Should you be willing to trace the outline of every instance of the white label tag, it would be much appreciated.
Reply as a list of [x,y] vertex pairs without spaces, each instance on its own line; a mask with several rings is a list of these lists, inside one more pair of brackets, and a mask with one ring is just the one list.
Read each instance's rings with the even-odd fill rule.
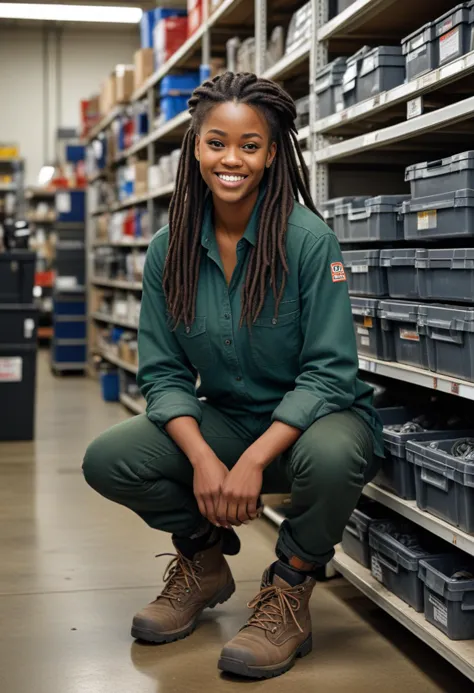
[[352,265],[351,270],[353,274],[364,273],[368,273],[369,270],[368,265]]
[[362,346],[366,346],[369,347],[370,345],[370,337],[361,337],[360,341]]
[[4,358],[0,358],[0,383],[5,382],[22,382],[22,357],[6,357]]
[[460,29],[459,27],[455,29],[440,37],[439,42],[440,62],[443,62],[452,56],[460,52]]
[[357,333],[360,335],[369,336],[369,330],[365,328],[359,326],[358,328],[357,326]]
[[432,229],[437,228],[437,210],[431,210],[417,213],[417,226],[418,230],[428,230]]
[[382,583],[383,581],[383,574],[382,567],[377,557],[373,555],[372,554],[371,561],[371,572],[374,578],[378,580],[378,581]]
[[71,213],[71,195],[67,192],[61,192],[56,194],[56,209],[58,213],[67,214]]
[[407,102],[407,119],[409,120],[415,117],[422,115],[423,111],[423,97],[421,96]]
[[409,330],[401,328],[400,329],[400,337],[402,340],[419,342],[420,341],[420,337],[417,331],[415,330]]
[[429,602],[434,606],[433,612],[434,620],[446,627],[448,626],[448,610],[446,606],[438,599],[432,595],[429,596]]

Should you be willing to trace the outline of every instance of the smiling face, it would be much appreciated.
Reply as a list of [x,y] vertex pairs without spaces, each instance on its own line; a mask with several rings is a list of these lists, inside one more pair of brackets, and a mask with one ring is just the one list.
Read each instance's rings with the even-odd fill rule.
[[261,111],[248,105],[234,102],[227,102],[213,107],[206,116],[196,137],[195,154],[200,164],[201,175],[215,197],[225,202],[236,203],[257,192],[265,171],[271,164],[276,154],[276,145],[271,140],[269,127]]

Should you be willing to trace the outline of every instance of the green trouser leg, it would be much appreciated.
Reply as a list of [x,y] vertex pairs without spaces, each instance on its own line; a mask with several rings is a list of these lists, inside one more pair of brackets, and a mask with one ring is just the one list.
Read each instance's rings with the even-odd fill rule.
[[[263,492],[292,492],[292,504],[288,519],[281,528],[276,552],[290,557],[294,555],[306,561],[324,564],[331,558],[334,545],[340,541],[344,527],[360,496],[364,483],[374,476],[376,464],[373,459],[371,434],[363,421],[351,411],[328,415],[313,424],[290,450],[276,460],[265,470]],[[190,536],[201,526],[202,520],[192,489],[193,471],[189,461],[168,436],[143,415],[129,419],[105,432],[88,447],[82,468],[87,482],[102,495],[133,510],[151,527],[183,536]],[[223,463],[230,469],[257,436],[255,425],[226,415],[207,404],[203,404],[202,435]],[[262,421],[260,432],[269,424]]]

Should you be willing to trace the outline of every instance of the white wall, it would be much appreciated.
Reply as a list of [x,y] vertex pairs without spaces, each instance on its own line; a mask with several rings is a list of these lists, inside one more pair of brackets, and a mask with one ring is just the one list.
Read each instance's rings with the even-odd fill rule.
[[126,30],[106,31],[75,29],[73,25],[61,29],[37,27],[0,26],[0,141],[16,142],[20,145],[21,155],[26,159],[27,183],[34,184],[41,166],[55,156],[54,141],[57,127],[77,127],[79,123],[79,101],[97,92],[103,79],[117,63],[133,63],[133,55],[139,46],[139,34],[137,26]]

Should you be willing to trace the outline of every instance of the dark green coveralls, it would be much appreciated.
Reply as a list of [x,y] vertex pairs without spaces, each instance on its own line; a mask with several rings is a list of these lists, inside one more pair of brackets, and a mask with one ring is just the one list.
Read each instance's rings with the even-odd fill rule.
[[[372,389],[357,379],[358,363],[349,296],[339,246],[333,232],[314,214],[297,203],[289,219],[287,234],[288,281],[277,319],[271,290],[259,318],[250,330],[239,326],[242,290],[250,248],[256,244],[261,194],[242,239],[237,244],[237,264],[228,287],[213,230],[212,203],[209,199],[202,229],[202,256],[195,319],[192,326],[171,331],[161,281],[168,244],[168,226],[156,234],[149,247],[145,269],[139,336],[139,385],[147,401],[147,412],[109,429],[88,447],[83,466],[86,481],[103,496],[133,509],[149,526],[182,536],[191,536],[203,522],[192,490],[193,470],[188,460],[164,430],[165,423],[178,416],[192,416],[199,422],[203,437],[226,466],[231,469],[245,450],[275,421],[281,421],[304,431],[294,446],[265,469],[263,493],[292,491],[292,505],[289,518],[281,528],[276,552],[324,565],[330,558],[365,484],[375,475],[383,448],[380,422],[372,407]],[[195,387],[197,371],[202,381],[197,393]]]

